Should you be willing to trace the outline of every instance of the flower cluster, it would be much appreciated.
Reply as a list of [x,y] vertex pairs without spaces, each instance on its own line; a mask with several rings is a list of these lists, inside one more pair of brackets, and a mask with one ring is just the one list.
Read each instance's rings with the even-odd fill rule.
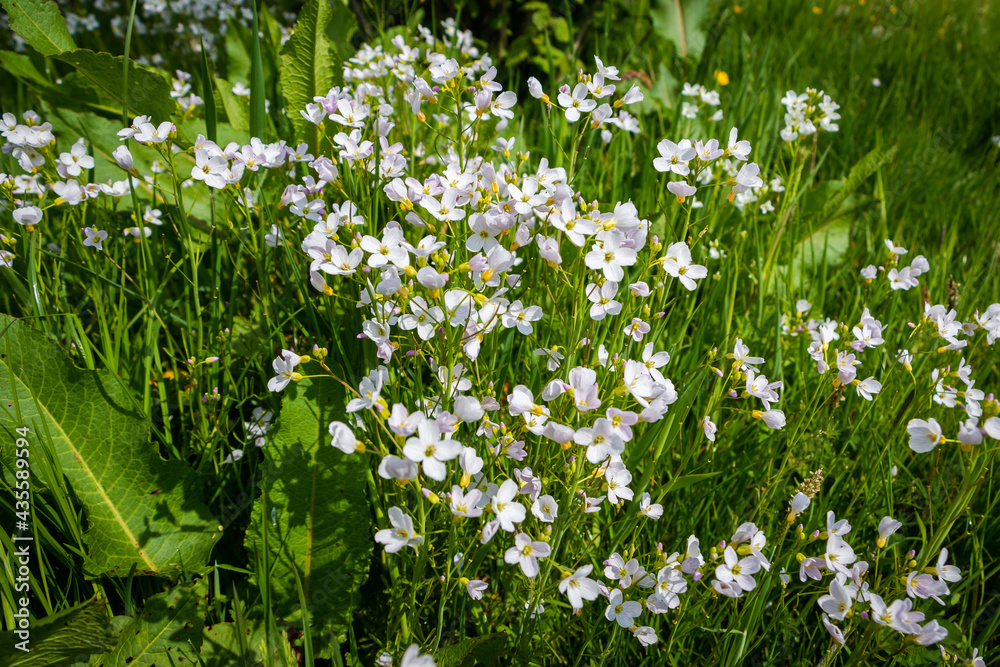
[[[826,531],[816,531],[811,539],[826,539],[824,554],[812,557],[797,554],[800,565],[799,578],[803,583],[811,579],[819,581],[826,575],[832,575],[828,593],[818,598],[817,603],[823,612],[823,625],[840,645],[846,642],[843,626],[848,624],[856,608],[867,605],[867,610],[860,613],[861,618],[892,629],[906,636],[915,643],[926,646],[938,643],[947,637],[948,631],[935,620],[922,624],[926,614],[914,609],[915,600],[929,598],[945,606],[942,596],[950,595],[949,582],[958,582],[962,578],[959,568],[947,564],[948,549],[941,549],[935,566],[920,572],[910,569],[916,566],[913,550],[907,554],[900,566],[911,571],[888,579],[873,579],[869,563],[859,558],[845,537],[853,528],[846,519],[836,520],[834,512],[827,512]],[[887,515],[879,523],[876,558],[880,558],[890,536],[903,525]],[[905,596],[886,603],[883,595],[900,592],[905,591]],[[880,585],[881,595],[872,588],[874,582]],[[799,538],[805,538],[800,526]]]
[[[857,372],[863,362],[857,357],[867,349],[875,349],[884,343],[882,322],[872,316],[869,309],[865,308],[856,324],[849,328],[850,335],[853,339],[842,349],[838,346],[830,346],[841,339],[841,332],[848,332],[848,327],[831,319],[818,320],[810,318],[805,322],[797,325],[795,335],[804,330],[809,334],[811,341],[807,352],[815,363],[817,372],[822,375],[829,370],[835,370],[837,374],[833,381],[834,388],[844,385],[853,385],[858,395],[869,401],[881,390],[882,384],[872,376],[859,381]],[[796,303],[796,320],[801,321],[811,308],[809,301],[801,300]],[[786,313],[784,323],[785,332],[790,333],[790,318]]]
[[[826,628],[841,645],[859,615],[925,646],[943,640],[946,630],[914,607],[924,598],[944,603],[961,574],[942,548],[936,566],[917,569],[912,553],[880,579],[847,541],[852,525],[828,512],[824,531],[795,530],[794,552],[784,540],[823,486],[820,470],[803,482],[774,541],[767,516],[755,515],[703,553],[698,536],[690,534],[681,552],[644,553],[632,536],[601,545],[603,571],[566,535],[600,533],[591,523],[635,519],[635,534],[652,531],[664,513],[665,493],[652,478],[652,464],[664,451],[658,422],[684,414],[675,404],[693,376],[717,383],[700,401],[697,446],[713,452],[744,423],[779,430],[787,425],[782,402],[789,355],[776,355],[767,369],[738,330],[725,335],[726,363],[715,348],[694,369],[670,362],[677,315],[704,296],[709,262],[729,259],[719,240],[703,245],[689,224],[662,243],[647,212],[631,201],[592,200],[575,172],[582,141],[611,142],[613,128],[636,134],[640,123],[623,108],[643,99],[637,86],[625,91],[618,68],[595,57],[595,71],[581,71],[551,98],[534,78],[526,83],[547,121],[572,137],[560,156],[516,152],[518,96],[500,83],[494,61],[449,19],[437,39],[423,26],[378,46],[365,45],[343,65],[344,83],[291,112],[311,123],[309,144],[256,139],[222,146],[199,135],[189,144],[172,121],[139,116],[117,134],[122,140],[112,157],[128,179],[104,184],[86,182],[96,162],[82,138],[59,153],[51,126],[32,113],[3,116],[4,149],[26,173],[0,179],[18,233],[34,233],[51,207],[65,207],[85,224],[88,200],[112,206],[126,194],[143,195],[122,235],[142,244],[170,209],[182,209],[180,191],[196,187],[246,221],[264,260],[289,258],[317,312],[329,313],[364,354],[348,361],[355,378],[340,381],[321,347],[304,354],[294,339],[273,358],[267,389],[276,394],[307,377],[341,382],[350,392],[337,419],[326,424],[330,446],[370,466],[369,487],[380,525],[372,538],[404,568],[414,552],[442,584],[442,600],[457,588],[478,602],[491,592],[491,573],[503,572],[526,617],[545,613],[546,596],[563,595],[575,613],[594,601],[616,632],[628,631],[642,647],[657,643],[656,617],[708,599],[735,606],[772,578],[791,584],[782,566],[798,559],[800,583],[823,582],[817,602]],[[809,335],[808,348],[796,340],[798,356],[829,384],[838,401],[847,386],[874,402],[891,373],[913,372],[914,354],[902,348],[884,369],[881,349],[897,327],[874,287],[867,289],[856,321],[842,322],[812,314],[813,304],[801,298],[780,323],[784,339]],[[798,179],[762,178],[759,164],[748,162],[752,144],[732,126],[726,139],[661,139],[652,165],[665,179],[673,214],[727,207],[723,197],[695,199],[700,190],[729,185],[728,200],[750,216],[773,212],[786,183],[794,190]],[[1000,405],[978,388],[964,357],[955,372],[945,364],[926,375],[936,405],[964,410],[957,439],[966,448],[1000,436]],[[979,337],[989,346],[1000,336],[1000,303],[964,323],[950,307],[927,305],[910,341],[935,340],[935,353],[955,352]],[[804,95],[786,94],[785,142],[836,128],[838,104],[810,88]],[[896,263],[907,251],[888,240],[885,268],[866,267],[861,276],[870,283],[884,270],[890,294],[914,287],[930,266],[922,255],[900,270]],[[720,97],[700,85],[684,84],[682,117],[721,121]],[[910,448],[922,453],[948,441],[935,418],[909,422]],[[244,442],[265,446],[273,415],[259,406],[243,424]],[[183,116],[202,106],[186,72],[178,71],[171,84]],[[902,524],[886,516],[878,528],[876,558],[888,558],[887,543]],[[81,245],[103,252],[108,232],[85,225]],[[159,157],[142,175],[131,150]],[[434,664],[411,645],[402,664]],[[0,263],[10,266],[14,255],[0,250]],[[240,461],[244,451],[236,448],[224,462]],[[202,400],[220,401],[217,388]]]
[[605,124],[633,133],[640,133],[638,120],[620,107],[642,101],[643,97],[641,90],[633,84],[624,95],[610,103],[602,101],[612,97],[618,88],[616,82],[620,81],[618,68],[614,66],[606,66],[600,58],[595,56],[598,72],[591,74],[582,71],[578,72],[578,83],[572,88],[567,84],[560,86],[556,103],[544,92],[540,83],[532,76],[528,81],[529,92],[533,97],[542,101],[550,108],[554,106],[562,108],[566,120],[570,123],[576,123],[586,114],[585,125],[593,129],[601,129],[601,136],[604,143],[610,143],[613,134]]
[[718,92],[709,90],[703,85],[684,83],[681,92],[682,97],[695,99],[693,102],[683,101],[681,108],[681,116],[688,119],[696,119],[702,111],[709,112],[708,121],[714,122],[723,120],[723,113],[721,109],[711,110],[721,105],[721,100]]
[[818,91],[812,88],[807,88],[805,93],[799,94],[794,91],[789,90],[781,101],[785,108],[784,120],[785,126],[780,133],[781,139],[786,142],[793,143],[804,137],[815,134],[819,131],[836,132],[840,129],[836,122],[841,116],[837,112],[840,106],[822,91]]
[[[889,251],[887,263],[889,267],[887,274],[891,290],[908,290],[919,285],[918,277],[931,269],[929,263],[923,255],[919,255],[914,258],[910,265],[901,269],[896,268],[900,256],[907,254],[908,250],[896,245],[891,239],[886,239],[885,244]],[[861,270],[860,275],[867,283],[871,283],[877,276],[879,271],[885,271],[884,267],[869,265]]]
[[[656,147],[661,156],[653,160],[653,166],[657,171],[681,176],[685,179],[667,182],[667,190],[675,196],[681,204],[689,197],[693,197],[698,190],[697,186],[712,183],[714,179],[712,163],[721,159],[722,170],[730,176],[722,183],[732,186],[729,196],[730,201],[743,194],[740,206],[754,199],[744,193],[764,185],[758,164],[748,163],[736,169],[736,164],[747,161],[751,148],[749,141],[738,139],[738,129],[734,127],[730,131],[726,149],[721,148],[718,140],[713,138],[707,141],[683,139],[678,143],[665,139],[660,141]],[[691,208],[700,208],[704,203],[692,199]]]

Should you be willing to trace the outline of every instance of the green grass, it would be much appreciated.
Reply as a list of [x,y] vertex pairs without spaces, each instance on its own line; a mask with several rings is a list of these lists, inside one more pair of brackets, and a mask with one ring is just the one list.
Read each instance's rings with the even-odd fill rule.
[[[411,642],[446,666],[500,651],[496,664],[593,665],[917,665],[938,663],[941,655],[852,614],[845,649],[832,643],[816,603],[831,581],[799,583],[797,557],[822,555],[827,510],[854,525],[847,539],[872,568],[866,581],[888,601],[905,595],[905,574],[932,564],[943,546],[964,575],[941,605],[920,599],[916,607],[948,628],[944,648],[964,661],[977,647],[989,663],[1000,658],[999,517],[992,438],[968,452],[949,442],[924,455],[907,448],[907,421],[935,417],[953,440],[963,413],[934,404],[932,372],[966,361],[987,396],[998,390],[996,353],[979,332],[962,351],[943,351],[923,304],[948,304],[964,323],[1000,300],[1000,234],[996,210],[1000,88],[995,66],[1000,12],[989,2],[749,3],[502,3],[498,6],[355,7],[358,17],[338,5],[323,58],[348,58],[362,41],[389,46],[400,26],[458,15],[496,58],[497,81],[518,93],[517,113],[506,132],[532,172],[542,157],[572,173],[574,189],[605,212],[630,199],[663,246],[684,239],[710,274],[690,293],[650,263],[664,253],[643,251],[625,281],[665,282],[646,303],[619,293],[625,307],[614,324],[589,321],[581,250],[562,242],[563,270],[534,259],[524,263],[518,297],[546,311],[530,338],[498,326],[469,370],[475,396],[496,396],[512,436],[527,439],[527,459],[488,461],[486,473],[497,484],[529,465],[561,506],[548,538],[554,552],[533,581],[502,560],[512,538],[501,531],[486,548],[478,542],[483,519],[452,520],[446,506],[377,476],[378,453],[400,453],[380,418],[365,410],[363,432],[341,409],[363,377],[379,364],[372,342],[359,340],[358,280],[329,278],[332,298],[313,290],[299,242],[308,230],[279,200],[289,177],[275,169],[246,174],[240,185],[253,188],[255,211],[234,200],[234,189],[181,188],[191,158],[130,146],[143,175],[155,158],[166,164],[149,193],[50,209],[34,233],[0,213],[14,265],[3,272],[0,308],[61,343],[77,367],[106,370],[128,389],[161,457],[186,462],[199,477],[204,501],[223,530],[210,560],[161,579],[136,573],[86,579],[88,514],[55,462],[57,442],[39,432],[45,462],[34,458],[33,525],[39,556],[32,566],[32,612],[38,620],[98,596],[110,616],[132,616],[155,595],[200,575],[208,580],[209,596],[196,621],[232,638],[221,664],[249,664],[255,641],[269,648],[256,656],[266,664],[370,664],[386,649],[398,660]],[[529,434],[506,411],[505,397],[520,383],[538,395],[553,376],[533,349],[558,345],[565,357],[559,378],[575,365],[594,365],[597,345],[635,360],[649,341],[672,356],[664,371],[679,395],[663,420],[640,429],[624,454],[637,501],[590,515],[571,504],[581,488],[591,497],[605,492],[582,453]],[[596,580],[611,552],[633,555],[653,574],[694,534],[705,552],[749,520],[765,532],[773,566],[739,602],[711,593],[714,562],[668,614],[641,616],[660,639],[648,649],[604,618],[602,597],[574,616],[557,586],[561,573],[592,563]],[[282,64],[278,12],[261,12],[262,39],[236,23],[205,60],[165,40],[133,34],[131,56],[165,53],[165,70],[185,69],[201,95],[206,71],[253,88],[245,130],[216,97],[218,144],[248,141],[250,126],[271,141],[296,136],[277,85],[289,86]],[[704,209],[681,207],[651,165],[660,139],[726,138],[732,125],[754,145],[749,159],[787,186],[769,215],[727,204],[724,189],[703,187]],[[0,67],[3,112],[34,109],[54,126],[60,153],[83,135],[96,162],[90,181],[124,177],[111,159],[122,110],[121,97],[69,98],[54,83],[72,68],[36,55]],[[426,539],[420,550],[320,553],[350,576],[316,581],[277,545],[288,533],[323,521],[337,522],[337,475],[356,476],[350,506],[371,519],[346,534],[367,538],[388,525],[388,508],[402,505]],[[570,124],[528,94],[526,78],[535,75],[551,96],[581,68],[592,73],[594,53],[625,75],[616,96],[641,81],[646,99],[632,108],[642,133],[615,132],[610,145]],[[837,320],[843,346],[865,307],[886,326],[884,345],[862,352],[859,379],[874,375],[884,387],[871,403],[817,373],[806,336],[782,332],[811,318]],[[399,329],[384,400],[409,406],[440,392],[429,362],[460,362],[457,329],[423,343]],[[791,149],[779,139],[786,90],[822,89],[841,105],[839,128]],[[726,357],[741,337],[770,380],[781,380],[786,427],[772,431],[749,414],[753,399],[726,397],[744,386]],[[327,203],[355,200],[371,234],[402,214],[363,173],[340,164],[341,179],[324,191]],[[868,264],[889,266],[883,239],[892,239],[931,264],[916,289],[892,292],[884,275],[867,284],[858,274]],[[272,360],[284,347],[308,354],[315,344],[329,355],[300,369],[326,390],[266,391]],[[320,469],[297,463],[301,447],[329,446],[326,423],[349,422],[368,450]],[[456,138],[455,128],[419,124],[400,99],[392,138],[409,152]],[[680,114],[684,81],[720,91],[723,121],[689,120]],[[6,529],[0,539],[6,570],[0,581],[5,629],[13,628],[15,545]],[[121,235],[147,205],[161,209],[165,224],[140,244]],[[262,450],[248,442],[243,424],[257,405],[278,415]],[[824,477],[808,510],[789,524],[787,500],[819,469]],[[202,110],[174,116],[185,150],[207,128]],[[80,46],[121,54],[122,45],[105,29],[76,39]],[[875,550],[878,522],[888,514],[904,523],[885,550]],[[598,368],[603,406],[627,402],[614,392],[622,381]],[[105,255],[81,245],[85,225],[109,231]],[[466,424],[455,437],[484,456],[493,443]],[[554,419],[589,427],[594,414],[578,419],[563,398],[552,402]],[[637,514],[641,489],[665,507],[656,523]],[[653,326],[641,344],[620,334],[634,315]],[[675,9],[704,22],[684,32],[686,55],[677,43]],[[438,227],[438,234],[467,261],[461,228]],[[483,601],[468,598],[460,577],[489,580]],[[13,489],[4,488],[0,522],[14,526]],[[461,476],[452,462],[447,484],[421,480],[441,497]],[[270,249],[263,236],[278,223],[290,243]],[[499,160],[487,135],[464,149]],[[699,421],[708,414],[720,429],[715,443],[705,440]],[[309,497],[310,508],[274,505],[270,497]],[[895,361],[900,347],[913,352],[912,372]],[[0,172],[22,173],[10,155],[2,155]],[[528,513],[526,529],[535,539],[546,529]],[[546,610],[533,619],[525,610],[542,596]],[[332,156],[330,121],[319,151]],[[980,425],[1000,407],[987,397]],[[808,316],[795,314],[798,299],[812,303]],[[234,449],[245,450],[242,461],[224,463]],[[308,622],[292,611],[309,603]],[[428,232],[407,228],[413,244]],[[469,568],[451,566],[459,550]],[[709,242],[727,257],[710,259]],[[418,164],[419,178],[436,169]]]

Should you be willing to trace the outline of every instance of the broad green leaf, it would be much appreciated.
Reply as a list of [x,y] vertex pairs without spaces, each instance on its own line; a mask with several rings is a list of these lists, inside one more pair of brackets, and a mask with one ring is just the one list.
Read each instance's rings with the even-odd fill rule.
[[[314,647],[328,647],[333,637],[342,635],[351,621],[353,608],[359,603],[357,592],[366,579],[373,546],[366,492],[364,459],[357,455],[346,455],[332,446],[328,430],[330,421],[345,420],[343,390],[332,380],[300,381],[287,388],[272,440],[264,449],[263,495],[256,500],[245,542],[252,563],[258,562],[257,553],[266,554],[274,613],[287,621],[301,623],[301,612],[294,574],[298,571],[312,622]],[[263,553],[266,529],[267,552]],[[258,582],[262,573],[255,572]]]
[[654,0],[650,13],[655,31],[662,37],[674,43],[678,53],[683,57],[690,55],[699,57],[706,44],[706,36],[702,26],[709,13],[710,0]]
[[228,25],[228,29],[225,38],[227,61],[226,77],[231,81],[241,81],[249,85],[250,77],[250,57],[249,50],[241,37],[241,29],[245,32],[247,28],[232,20]]
[[60,12],[58,4],[51,0],[0,0],[0,4],[9,14],[9,27],[38,52],[46,56],[53,56],[65,51],[71,51],[77,47],[68,30],[66,22]]
[[660,62],[654,79],[642,77],[636,79],[638,85],[643,93],[643,99],[635,106],[641,114],[652,113],[664,109],[668,109],[673,107],[672,91],[677,87],[677,81],[667,68],[666,64]]
[[494,633],[478,637],[468,638],[456,644],[442,648],[434,654],[434,660],[438,667],[458,667],[464,664],[470,658],[475,660],[482,664],[495,664],[499,659],[507,644],[507,636],[503,633]]
[[293,33],[282,49],[280,70],[282,90],[286,100],[286,111],[296,131],[297,138],[307,142],[312,150],[316,150],[321,136],[319,127],[302,117],[300,112],[318,96],[325,96],[340,78],[340,60],[333,44],[324,33],[332,15],[329,0],[309,0],[301,10]]
[[204,627],[203,640],[199,656],[205,667],[229,667],[233,665],[246,665],[250,667],[267,664],[267,655],[270,651],[271,664],[280,667],[297,667],[298,663],[285,634],[281,634],[277,645],[268,646],[263,621],[247,621],[249,634],[245,639],[247,653],[243,654],[237,625],[233,623],[221,623]]
[[[24,424],[30,427],[34,444],[50,443],[55,458],[84,509],[89,527],[84,536],[88,552],[84,564],[88,578],[109,574],[126,575],[134,563],[139,574],[167,575],[204,566],[219,534],[216,520],[201,500],[203,481],[182,461],[163,461],[149,440],[149,422],[136,414],[134,399],[120,380],[108,372],[77,369],[55,343],[17,319],[0,314],[0,430],[8,439],[18,425],[15,412],[19,409]],[[11,457],[10,448],[4,448],[4,457]]]
[[192,583],[183,583],[166,592],[152,596],[146,600],[141,612],[134,618],[116,617],[114,626],[118,637],[117,644],[98,661],[104,667],[160,667],[166,665],[197,664],[196,655],[202,645],[204,624],[207,605],[208,585],[204,577]]
[[96,597],[81,604],[32,622],[30,630],[29,652],[24,652],[16,648],[15,644],[22,640],[10,632],[0,634],[0,663],[6,667],[48,667],[67,664],[88,662],[90,656],[102,654],[113,646],[114,639],[110,629],[110,619],[107,613],[105,600]]
[[825,204],[821,212],[821,218],[825,220],[839,212],[843,203],[860,185],[864,181],[885,164],[891,161],[896,154],[898,146],[894,145],[888,149],[879,148],[870,152],[864,157],[851,169],[844,184]]
[[281,46],[282,32],[281,34],[282,25],[273,15],[266,5],[261,4],[259,17],[260,27],[262,33],[270,46],[274,48],[275,50]]
[[234,130],[243,133],[249,129],[249,108],[247,99],[236,95],[232,92],[233,84],[224,79],[215,77],[215,86],[229,123]]
[[50,83],[28,55],[7,51],[0,50],[0,68],[23,81],[36,84],[45,87],[49,87]]
[[[355,54],[355,47],[352,41],[353,35],[358,31],[358,23],[355,15],[348,5],[347,0],[330,0],[329,2],[332,13],[332,18],[326,26],[325,35],[340,56],[338,66]],[[385,33],[388,40],[391,29]],[[420,14],[423,10],[417,9],[415,13]],[[338,77],[343,73],[338,70]]]
[[[170,95],[170,85],[167,79],[161,72],[134,65],[130,60],[128,78],[128,96],[127,105],[130,113],[134,115],[151,115],[153,122],[158,123],[167,120],[175,113],[176,103]],[[84,48],[60,53],[54,57],[75,67],[78,74],[118,103],[122,104],[122,80],[124,64],[122,56],[113,56],[107,52],[96,53]]]
[[[791,265],[791,278],[794,285],[800,285],[805,273],[821,270],[825,267],[832,267],[837,265],[842,261],[850,246],[851,230],[850,222],[845,219],[839,219],[822,227],[805,239],[796,245],[793,251]],[[781,272],[786,271],[785,267],[780,267]]]
[[120,123],[121,108],[118,102],[88,79],[76,71],[72,71],[51,86],[39,88],[41,97],[53,108],[84,112],[91,112],[104,115],[109,117],[118,116]]

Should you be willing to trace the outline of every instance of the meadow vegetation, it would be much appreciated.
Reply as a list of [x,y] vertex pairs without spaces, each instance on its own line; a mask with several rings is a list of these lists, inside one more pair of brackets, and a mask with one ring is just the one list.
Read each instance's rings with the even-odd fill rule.
[[[990,664],[1000,656],[1000,520],[994,463],[1000,442],[996,339],[1000,338],[999,11],[991,2],[777,1],[383,3],[319,0],[297,3],[0,0],[0,275],[0,383],[3,665],[861,665]],[[32,651],[18,650],[19,612],[28,596]]]

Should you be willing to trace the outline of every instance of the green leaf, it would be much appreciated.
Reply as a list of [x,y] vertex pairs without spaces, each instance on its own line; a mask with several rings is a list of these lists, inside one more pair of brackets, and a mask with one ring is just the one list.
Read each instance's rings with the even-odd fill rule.
[[674,43],[679,54],[684,58],[690,54],[699,58],[706,44],[706,35],[702,26],[709,13],[710,0],[654,0],[650,13],[655,31],[662,37]]
[[101,658],[100,663],[105,667],[160,667],[166,665],[197,664],[195,657],[202,644],[208,592],[207,579],[201,578],[192,583],[185,582],[164,593],[152,596],[146,602],[141,612],[135,618],[117,617],[115,625],[119,637],[116,646]]
[[106,609],[106,600],[95,597],[83,603],[32,622],[29,646],[30,651],[26,653],[14,647],[21,639],[16,637],[13,631],[0,634],[0,663],[8,667],[45,667],[88,661],[90,656],[103,653],[115,644],[110,629],[110,621]]
[[[109,574],[126,575],[134,563],[139,574],[167,575],[204,566],[219,534],[214,528],[219,523],[200,499],[205,483],[182,461],[164,461],[149,440],[149,422],[135,413],[135,399],[119,378],[108,372],[77,369],[54,342],[13,317],[0,314],[0,429],[8,438],[19,425],[15,416],[19,408],[24,424],[30,427],[36,446],[50,441],[53,455],[85,510],[88,526],[84,538],[89,551],[83,565],[89,578]],[[4,457],[13,456],[9,448],[4,448]]]
[[[352,617],[352,609],[358,602],[358,590],[367,577],[373,545],[365,481],[365,462],[362,456],[344,454],[331,445],[327,424],[345,418],[343,390],[333,380],[321,380],[314,384],[305,379],[287,388],[272,440],[264,449],[263,495],[255,501],[251,524],[248,528],[245,542],[252,563],[259,561],[255,555],[264,549],[266,529],[267,557],[273,609],[277,617],[301,624],[301,613],[295,578],[297,570],[313,623],[313,641],[316,646],[329,647],[332,637],[345,633]],[[258,582],[263,573],[255,572]]]
[[[357,18],[348,6],[346,0],[330,0],[330,5],[332,12],[332,18],[326,26],[325,34],[329,42],[333,44],[339,55],[340,63],[354,55],[355,49],[352,39],[358,28]],[[342,74],[342,70],[338,70],[338,77]],[[386,34],[386,38],[389,38],[390,29]],[[423,11],[418,9],[417,14]]]
[[70,51],[76,48],[75,42],[69,32],[65,20],[61,14],[57,3],[51,0],[0,0],[0,4],[9,14],[9,27],[39,53],[46,56],[53,56],[65,51]]
[[507,636],[503,633],[495,633],[478,637],[468,638],[456,644],[442,648],[434,654],[434,660],[438,667],[458,667],[471,658],[481,663],[490,664],[496,663],[507,645]]
[[297,139],[307,142],[312,152],[318,148],[321,133],[320,127],[303,118],[300,112],[318,96],[325,96],[339,80],[340,60],[333,44],[324,33],[332,15],[329,0],[309,0],[301,10],[293,33],[282,49],[280,70],[282,91],[286,100],[286,111],[296,131]]
[[280,634],[277,646],[273,641],[268,645],[264,625],[261,621],[247,621],[249,636],[245,638],[248,649],[246,656],[242,653],[238,627],[232,623],[220,623],[204,628],[202,644],[199,657],[204,663],[203,667],[229,667],[233,665],[248,665],[252,667],[267,664],[267,655],[270,651],[271,664],[290,667],[297,666],[298,662],[285,634]]
[[242,133],[249,130],[249,108],[247,99],[236,95],[232,93],[233,86],[230,82],[224,79],[215,77],[215,86],[230,125],[236,130]]
[[570,41],[569,25],[564,17],[553,17],[550,22],[554,37],[557,42],[565,44]]
[[266,117],[265,105],[266,93],[262,59],[261,54],[261,38],[259,30],[259,22],[257,6],[257,0],[251,1],[253,11],[250,56],[250,86],[251,90],[250,101],[250,136],[265,140]]
[[206,137],[213,142],[217,142],[217,134],[216,130],[217,122],[217,115],[215,103],[215,96],[213,90],[213,73],[209,63],[208,56],[203,43],[201,43],[202,69],[202,95],[205,108]]
[[[127,106],[130,113],[136,115],[150,115],[156,123],[171,118],[176,108],[176,103],[170,95],[170,85],[163,73],[135,65],[130,60],[128,75],[128,95]],[[107,52],[96,53],[84,48],[58,54],[54,57],[75,67],[78,74],[121,105],[124,65],[123,56],[113,56]]]
[[248,48],[239,34],[248,32],[246,27],[232,20],[228,25],[228,29],[225,38],[227,61],[226,73],[228,80],[245,82],[245,85],[249,85],[250,77],[250,56]]
[[45,87],[49,87],[50,83],[28,55],[5,51],[0,50],[0,68],[25,82],[33,83]]
[[846,199],[869,177],[885,164],[891,161],[897,152],[898,146],[894,145],[887,150],[880,148],[873,150],[863,157],[851,170],[843,186],[838,189],[834,195],[827,200],[820,214],[821,218],[825,220],[839,212]]
[[795,246],[792,257],[792,270],[793,278],[797,280],[802,271],[819,269],[825,265],[829,267],[840,263],[849,248],[851,227],[848,220],[837,220],[821,228]]
[[281,24],[273,15],[266,5],[262,4],[260,7],[260,13],[259,17],[261,30],[269,46],[276,50],[282,45],[282,40]]

